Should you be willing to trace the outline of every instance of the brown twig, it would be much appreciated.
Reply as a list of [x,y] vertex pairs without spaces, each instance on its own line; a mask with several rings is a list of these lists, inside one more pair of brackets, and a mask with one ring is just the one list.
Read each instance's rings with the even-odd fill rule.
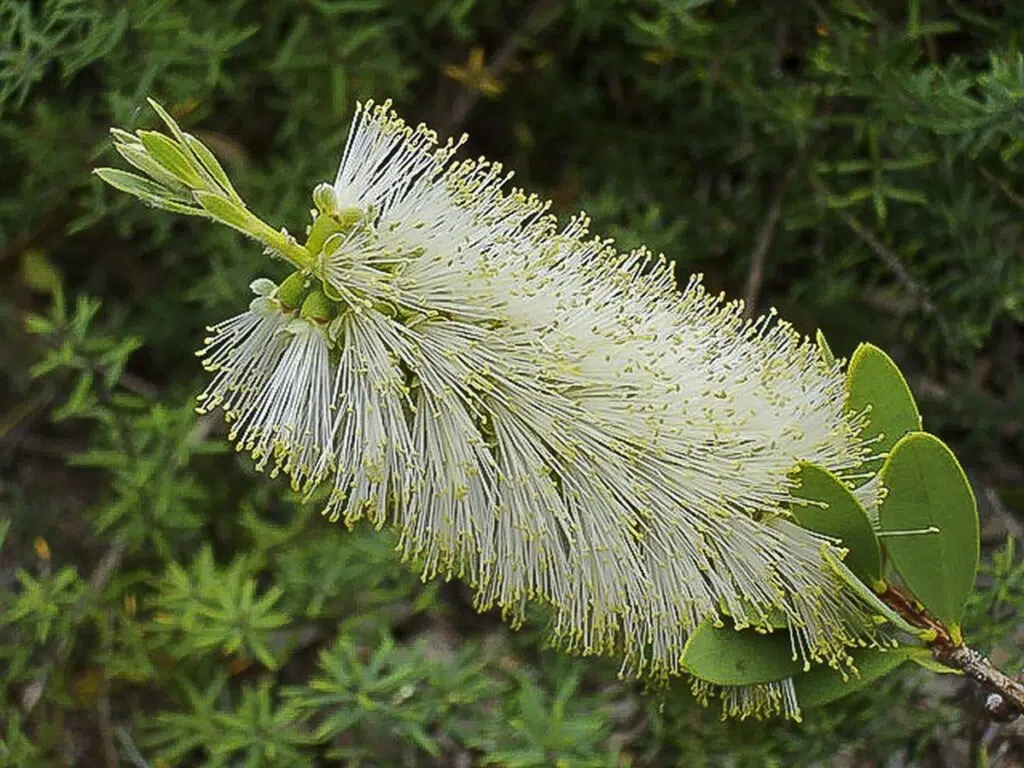
[[[832,208],[834,212],[840,219],[889,269],[916,303],[919,308],[935,318],[940,333],[947,344],[952,344],[952,339],[945,321],[930,298],[927,290],[909,274],[899,257],[874,236],[872,232],[854,215],[843,208]],[[828,198],[830,193],[821,181],[812,174],[810,180],[822,204]]]
[[124,726],[117,726],[114,730],[121,747],[121,752],[125,759],[129,761],[137,768],[150,768],[149,764],[144,758],[132,739],[130,734]]
[[110,683],[106,670],[102,670],[99,693],[97,701],[97,724],[106,768],[117,768],[119,764],[118,752],[114,740],[111,713]]
[[[551,9],[553,0],[538,0],[527,14],[520,28],[511,34],[497,51],[486,69],[488,75],[495,77],[507,67],[523,42]],[[452,135],[458,132],[469,114],[480,98],[480,92],[472,88],[462,88],[451,108],[439,124],[439,135]]]
[[1024,713],[1024,684],[1000,670],[980,652],[967,646],[942,623],[932,618],[920,604],[897,588],[890,586],[880,597],[888,605],[896,611],[909,623],[931,632],[935,636],[927,643],[934,659],[949,668],[959,670],[990,694],[986,703],[986,709],[993,718],[1006,722],[1013,720]]
[[932,656],[942,664],[960,670],[990,694],[986,702],[986,709],[992,716],[1001,721],[1012,721],[1024,713],[1024,686],[1019,681],[996,668],[989,659],[978,651],[964,645],[956,646],[941,644],[932,644]]
[[[102,591],[113,574],[119,566],[127,547],[125,541],[117,541],[109,547],[101,559],[89,580],[87,590],[70,609],[77,617],[84,608],[86,600]],[[27,684],[22,691],[21,699],[22,707],[26,714],[30,713],[42,697],[50,674],[54,667],[65,659],[69,653],[74,632],[73,631],[60,640],[53,658],[33,681]]]
[[1021,209],[1024,209],[1024,197],[1015,192],[1009,184],[985,168],[983,166],[980,170],[982,174],[989,182],[995,186],[1012,202]]
[[770,206],[759,230],[746,280],[744,294],[744,316],[749,318],[754,315],[759,294],[763,283],[765,262],[772,245],[780,216],[785,195],[794,174],[795,164],[790,166],[789,170],[776,182]]

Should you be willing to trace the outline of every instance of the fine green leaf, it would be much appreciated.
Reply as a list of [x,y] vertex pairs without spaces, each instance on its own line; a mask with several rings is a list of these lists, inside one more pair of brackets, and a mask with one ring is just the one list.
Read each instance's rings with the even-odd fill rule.
[[163,199],[167,194],[167,190],[159,184],[130,172],[109,168],[97,168],[93,172],[107,183],[119,190],[144,199],[152,198]]
[[139,142],[129,143],[118,142],[115,147],[119,154],[127,160],[131,165],[145,173],[158,184],[167,188],[169,192],[179,195],[187,195],[191,189],[183,183],[178,177],[167,170],[154,159],[144,145]]
[[865,583],[872,584],[882,581],[881,553],[880,546],[865,510],[847,487],[829,471],[819,466],[801,461],[794,475],[797,485],[791,493],[795,498],[824,503],[827,507],[810,504],[793,503],[791,510],[797,522],[804,528],[841,540],[843,545],[849,552],[844,563]]
[[188,206],[169,197],[166,189],[151,181],[132,173],[110,168],[97,168],[93,172],[108,184],[121,191],[126,192],[156,207],[177,213],[188,215],[205,215],[202,210]]
[[23,252],[21,260],[21,279],[29,289],[39,294],[54,294],[62,287],[63,278],[60,270],[43,250],[36,248],[29,248]]
[[817,665],[807,672],[795,676],[794,682],[798,704],[802,707],[817,707],[834,701],[865,687],[884,676],[904,663],[916,649],[914,647],[902,646],[898,648],[884,650],[874,649],[856,649],[850,653],[856,669],[856,673],[848,670],[845,681],[840,672],[825,665]]
[[[915,432],[904,437],[894,447],[881,471],[881,480],[888,491],[879,509],[881,531],[888,533],[884,545],[907,587],[935,618],[952,626],[959,622],[968,596],[974,585],[979,556],[979,528],[975,498],[969,483],[957,459],[944,443],[930,434]],[[914,533],[936,527],[938,532]]]
[[204,189],[207,185],[205,181],[195,168],[190,159],[175,142],[163,134],[152,131],[139,131],[138,135],[144,146],[154,160],[191,189]]
[[[884,351],[870,344],[860,344],[853,354],[847,374],[848,399],[846,408],[854,413],[863,412],[869,405],[868,424],[862,437],[873,440],[872,449],[875,454],[885,454],[906,433],[922,429],[921,417],[907,382],[894,362]],[[869,467],[873,472],[878,470],[883,460],[879,459],[869,463]]]
[[788,631],[780,631],[764,634],[750,629],[737,631],[730,626],[717,627],[708,621],[699,626],[689,638],[680,661],[687,672],[703,680],[720,685],[747,685],[778,681],[799,673],[804,669],[802,663],[794,658]]
[[109,131],[116,145],[126,144],[130,145],[135,144],[141,144],[141,142],[136,135],[125,130],[115,127],[111,127]]
[[151,107],[155,111],[171,132],[174,137],[180,144],[185,144],[185,135],[176,121],[171,116],[158,102],[151,98],[147,98],[147,102]]
[[211,151],[199,140],[189,134],[184,134],[185,140],[192,153],[199,161],[203,167],[231,199],[240,204],[243,202],[220,163]]

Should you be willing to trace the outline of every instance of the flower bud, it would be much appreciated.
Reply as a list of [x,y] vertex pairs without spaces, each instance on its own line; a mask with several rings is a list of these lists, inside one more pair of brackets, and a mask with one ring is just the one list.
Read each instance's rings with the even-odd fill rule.
[[301,271],[296,271],[283,281],[278,289],[276,297],[287,310],[294,310],[302,305],[310,287],[310,278]]
[[250,289],[256,296],[263,297],[272,295],[277,287],[273,281],[264,277],[260,277],[250,283]]
[[332,214],[336,212],[338,207],[335,190],[331,184],[327,183],[322,183],[317,185],[312,194],[314,203],[318,211],[322,214]]
[[344,210],[329,212],[323,212],[315,216],[313,223],[309,228],[305,249],[315,257],[325,250],[329,253],[332,249],[324,247],[330,242],[346,235],[356,226],[363,217],[363,213],[360,209],[350,208]]
[[302,305],[300,312],[300,317],[322,325],[330,321],[334,313],[334,306],[321,289],[315,289],[307,296]]

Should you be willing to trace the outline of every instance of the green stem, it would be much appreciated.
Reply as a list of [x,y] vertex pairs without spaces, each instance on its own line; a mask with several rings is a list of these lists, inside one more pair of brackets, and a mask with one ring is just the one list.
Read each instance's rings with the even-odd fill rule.
[[300,269],[310,269],[314,266],[315,258],[308,250],[286,234],[271,227],[242,205],[217,194],[203,191],[194,191],[193,196],[210,217],[233,228],[261,242]]

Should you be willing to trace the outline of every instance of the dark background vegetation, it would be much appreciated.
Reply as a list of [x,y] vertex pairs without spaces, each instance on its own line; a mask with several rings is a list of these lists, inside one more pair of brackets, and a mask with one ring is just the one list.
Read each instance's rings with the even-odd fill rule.
[[0,513],[7,535],[0,553],[0,764],[18,766],[314,765],[691,766],[948,766],[1021,764],[1021,730],[988,722],[969,686],[911,669],[795,723],[727,723],[694,704],[684,683],[654,695],[618,677],[614,660],[567,658],[546,647],[543,613],[514,633],[495,615],[477,615],[460,584],[424,583],[394,556],[389,532],[333,527],[227,447],[221,422],[191,411],[203,378],[193,355],[206,325],[241,310],[249,281],[269,270],[257,248],[226,229],[154,211],[102,185],[89,169],[115,163],[106,129],[156,126],[143,99],[152,95],[219,154],[249,205],[269,222],[302,233],[313,183],[332,178],[356,99],[391,97],[410,122],[426,121],[443,134],[471,133],[468,152],[501,160],[566,216],[582,208],[625,248],[643,243],[675,260],[681,277],[700,270],[712,287],[782,313],[809,334],[821,326],[840,355],[863,339],[882,345],[907,369],[930,429],[952,443],[971,473],[982,505],[985,566],[969,610],[968,635],[1010,670],[1019,669],[1021,582],[1012,547],[1024,501],[1022,378],[1024,157],[1024,4],[1015,0],[799,0],[772,3],[592,0],[0,0]]

